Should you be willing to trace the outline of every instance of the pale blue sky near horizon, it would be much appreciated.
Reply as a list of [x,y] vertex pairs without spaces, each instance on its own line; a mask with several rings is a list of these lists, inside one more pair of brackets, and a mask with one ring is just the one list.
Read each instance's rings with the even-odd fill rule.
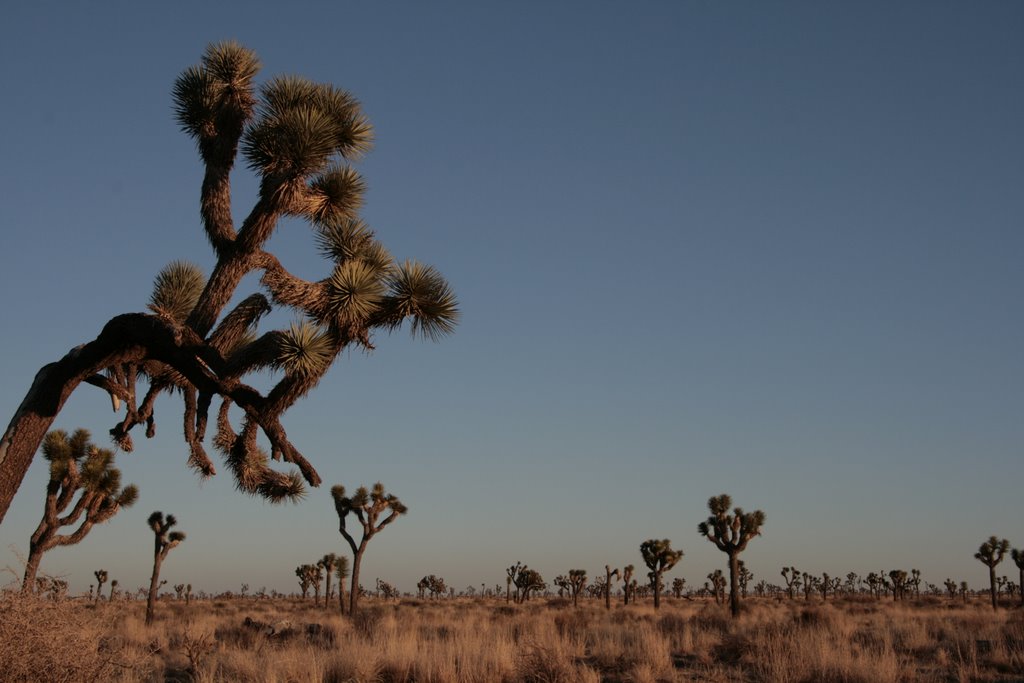
[[[158,436],[117,459],[126,479],[141,486],[140,501],[74,547],[47,553],[42,568],[84,591],[102,566],[126,588],[145,584],[151,567],[150,511],[174,513],[189,537],[166,561],[163,577],[207,590],[296,589],[293,567],[344,549],[328,488],[383,482],[411,511],[371,542],[364,564],[364,586],[379,576],[410,592],[423,574],[440,574],[454,587],[504,584],[504,568],[520,559],[551,579],[571,569],[642,563],[637,548],[647,538],[669,538],[687,554],[672,573],[698,586],[725,558],[696,532],[709,496],[727,491],[738,505],[767,512],[767,526],[743,556],[757,578],[780,584],[783,564],[830,575],[918,567],[930,583],[949,577],[983,585],[986,571],[971,555],[991,533],[1024,547],[1020,487],[1024,433],[1024,125],[1024,5],[1010,2],[722,3],[260,3],[145,5],[20,4],[6,9],[0,33],[0,73],[3,78],[0,283],[7,329],[0,364],[0,415],[12,416],[38,368],[91,338],[117,313],[144,310],[155,272],[174,258],[213,263],[197,217],[201,162],[173,119],[169,88],[210,42],[235,39],[259,53],[263,78],[289,72],[336,84],[357,95],[376,129],[376,147],[357,167],[369,185],[364,216],[395,256],[432,263],[450,279],[464,312],[456,334],[434,345],[399,334],[377,337],[377,351],[346,353],[314,392],[288,412],[284,426],[326,482],[299,505],[272,506],[237,493],[227,472],[201,483],[184,467],[180,401],[166,397],[157,405]],[[15,567],[42,512],[45,469],[37,458],[0,529],[0,566]],[[328,272],[304,223],[288,222],[271,243],[287,267],[312,279]],[[90,429],[102,444],[115,419],[106,396],[82,386],[53,426]],[[242,163],[235,173],[235,216],[246,213],[256,185]]]

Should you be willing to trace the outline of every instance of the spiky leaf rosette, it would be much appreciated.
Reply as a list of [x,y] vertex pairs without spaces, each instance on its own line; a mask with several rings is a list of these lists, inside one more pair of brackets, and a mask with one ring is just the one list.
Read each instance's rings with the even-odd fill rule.
[[385,292],[383,283],[379,275],[372,267],[361,261],[347,261],[335,267],[327,283],[327,308],[333,323],[342,326],[365,324],[369,317],[377,311]]
[[316,240],[319,252],[339,265],[349,261],[358,260],[368,265],[379,275],[386,275],[392,270],[393,259],[389,252],[374,237],[374,233],[362,220],[356,219],[330,221],[317,224]]
[[206,284],[206,278],[199,266],[183,261],[173,261],[162,269],[155,279],[149,307],[154,313],[168,317],[180,323],[184,321],[195,306]]
[[291,325],[288,331],[281,332],[277,339],[278,346],[275,364],[289,374],[304,376],[317,376],[323,373],[335,357],[335,345],[328,333],[307,321]]
[[304,78],[288,77],[274,78],[262,87],[263,102],[258,114],[258,119],[246,132],[243,144],[243,151],[253,169],[263,175],[287,178],[307,177],[324,169],[335,155],[353,159],[368,150],[372,140],[372,129],[362,113],[357,100],[349,94],[330,85],[312,83]]
[[457,298],[446,279],[433,267],[412,261],[406,261],[387,278],[388,293],[383,306],[388,312],[387,324],[393,328],[399,327],[406,318],[412,318],[411,331],[414,336],[421,336],[435,340],[453,332],[460,315]]
[[304,204],[300,207],[301,213],[316,222],[327,222],[354,218],[357,212],[362,206],[366,187],[365,182],[358,172],[346,165],[331,165],[309,183]]
[[236,140],[247,120],[251,117],[255,104],[252,81],[260,68],[260,63],[254,52],[234,42],[230,41],[210,45],[206,50],[199,65],[188,68],[176,79],[172,93],[176,117],[183,131],[196,140],[203,158],[209,160],[212,153],[217,150],[217,141],[220,136],[231,142]]

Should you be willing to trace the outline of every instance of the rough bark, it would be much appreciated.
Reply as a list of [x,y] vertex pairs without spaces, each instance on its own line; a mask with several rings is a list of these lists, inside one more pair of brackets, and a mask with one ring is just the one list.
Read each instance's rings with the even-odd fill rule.
[[731,613],[735,618],[739,613],[739,605],[740,597],[739,592],[738,575],[739,571],[738,564],[738,553],[729,553],[728,560],[730,576],[730,607]]

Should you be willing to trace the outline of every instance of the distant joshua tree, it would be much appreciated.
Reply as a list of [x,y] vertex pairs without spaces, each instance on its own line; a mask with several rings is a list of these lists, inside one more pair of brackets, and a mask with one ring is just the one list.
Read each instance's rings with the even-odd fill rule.
[[119,583],[117,579],[111,581],[110,593],[109,594],[108,601],[113,601],[115,597]]
[[948,596],[952,599],[956,599],[958,592],[958,587],[955,581],[949,578],[947,578],[944,583],[945,588]]
[[685,585],[685,578],[679,577],[673,578],[672,586],[672,590],[673,596],[677,599],[682,597]]
[[1006,539],[999,539],[993,535],[979,547],[979,551],[973,556],[989,568],[990,590],[993,610],[998,610],[998,603],[996,585],[996,577],[995,568],[1003,559],[1009,548],[1009,541]]
[[314,592],[314,606],[318,606],[320,593],[323,580],[323,567],[317,561],[317,563],[306,565],[308,568],[310,585]]
[[108,581],[108,574],[106,570],[101,569],[94,572],[94,575],[97,580],[97,587],[95,601],[97,604],[101,596],[102,586]]
[[1017,587],[1020,598],[1021,606],[1024,607],[1024,551],[1015,548],[1011,552],[1011,558],[1019,571],[1019,582]]
[[959,591],[963,601],[966,603],[970,590],[967,581],[961,581]]
[[746,514],[739,506],[733,510],[733,515],[728,512],[732,504],[731,498],[725,493],[708,499],[708,507],[712,514],[705,522],[700,523],[698,530],[728,556],[730,580],[730,608],[734,618],[739,612],[739,577],[738,556],[744,550],[751,539],[759,535],[765,520],[765,514],[759,510]]
[[[605,582],[603,588],[603,594],[605,602],[606,610],[611,610],[611,605],[610,599],[611,593],[611,586],[613,578],[617,579],[619,576],[619,568],[611,569],[609,565],[605,566],[606,573]],[[1024,580],[1022,580],[1022,585],[1024,585]]]
[[738,579],[742,597],[747,598],[747,591],[749,582],[753,579],[753,574],[747,568],[743,560],[739,560],[738,564],[739,572]]
[[660,596],[663,588],[662,577],[665,572],[671,570],[684,555],[682,550],[673,550],[669,539],[658,540],[650,539],[641,544],[640,551],[645,563],[650,570],[648,575],[654,596],[654,606],[657,610],[660,606]]
[[184,599],[185,589],[185,583],[174,584],[173,588],[175,592],[177,601],[180,601]]
[[547,584],[543,579],[539,572],[522,565],[517,574],[515,580],[520,603],[528,600],[530,592],[536,592],[541,591],[547,588]]
[[145,625],[151,625],[154,617],[154,608],[160,583],[159,575],[161,566],[171,549],[175,547],[185,540],[186,536],[182,531],[169,531],[178,522],[173,515],[164,516],[162,512],[156,511],[148,519],[148,524],[155,534],[154,553],[154,563],[148,595]]
[[622,577],[624,585],[623,587],[624,605],[628,605],[631,600],[631,582],[635,568],[632,564],[624,566]]
[[449,590],[444,579],[433,574],[422,578],[417,584],[421,597],[424,591],[429,592],[434,599],[444,595]]
[[518,574],[522,567],[521,563],[517,561],[517,564],[511,566],[506,569],[507,576],[506,601],[507,604],[512,596],[512,586],[516,584],[516,591],[515,600],[518,604],[518,586],[515,582]]
[[335,553],[330,553],[324,555],[318,563],[324,570],[325,574],[325,596],[324,607],[327,609],[331,594],[331,580],[339,558]]
[[[50,431],[43,439],[42,449],[44,457],[49,463],[49,479],[47,483],[44,514],[30,541],[22,588],[26,592],[32,591],[43,554],[57,546],[75,545],[84,539],[94,525],[106,522],[121,509],[132,506],[138,497],[138,489],[134,484],[121,488],[121,472],[113,466],[115,452],[92,445],[88,430],[78,429],[70,437],[62,430]],[[80,522],[79,527],[69,534],[58,534],[62,527],[69,527]]]
[[723,573],[720,569],[717,569],[707,575],[710,583],[710,587],[717,605],[723,603],[725,599],[724,591],[727,581]]
[[890,585],[893,595],[894,601],[901,601],[905,599],[906,593],[906,587],[908,583],[908,575],[906,571],[902,570],[891,570],[889,573],[890,581]]
[[794,600],[795,592],[800,589],[801,580],[799,571],[794,567],[782,567],[781,574],[785,581],[789,598],[790,600]]
[[581,569],[571,569],[569,573],[569,582],[573,605],[576,606],[578,602],[578,595],[586,585],[588,579],[586,571]]
[[921,596],[920,595],[921,573],[919,569],[913,568],[911,570],[911,577],[907,579],[907,585],[913,587],[914,595],[915,599]]
[[[339,530],[351,548],[353,555],[349,613],[355,614],[358,603],[359,572],[362,558],[369,540],[401,515],[405,514],[409,509],[395,496],[385,492],[383,484],[377,482],[369,491],[364,487],[359,487],[353,496],[347,498],[344,486],[338,485],[333,486],[331,491],[339,521]],[[358,545],[347,529],[346,524],[349,514],[354,514],[362,529],[362,535]],[[384,512],[389,513],[383,519],[379,519]]]
[[393,585],[388,582],[377,578],[377,589],[380,596],[386,600],[397,599],[401,593]]

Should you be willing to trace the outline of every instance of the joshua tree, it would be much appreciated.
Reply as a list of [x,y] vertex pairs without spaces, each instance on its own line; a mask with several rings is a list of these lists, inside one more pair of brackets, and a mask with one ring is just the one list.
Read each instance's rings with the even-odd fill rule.
[[810,596],[819,588],[820,582],[819,578],[803,571],[802,577],[803,591],[805,596],[805,600],[810,600]]
[[673,579],[672,586],[672,591],[675,598],[678,599],[682,597],[683,592],[685,585],[685,578],[678,577]]
[[783,567],[781,573],[786,583],[788,595],[790,600],[794,599],[795,592],[800,589],[801,580],[799,571],[794,567]]
[[295,568],[295,574],[298,579],[303,600],[308,596],[308,591],[312,584],[312,565],[304,564]]
[[176,599],[180,601],[184,599],[185,587],[185,583],[174,584],[173,588],[176,595]]
[[385,599],[397,599],[401,593],[389,582],[377,578],[377,589],[380,596]]
[[1013,549],[1011,552],[1011,559],[1015,564],[1019,571],[1019,575],[1018,592],[1020,596],[1021,606],[1024,607],[1024,552],[1020,549]]
[[622,577],[624,585],[623,589],[624,605],[628,605],[631,599],[631,589],[632,587],[631,582],[634,571],[634,566],[631,564],[624,566]]
[[904,600],[906,595],[906,587],[908,583],[908,575],[906,571],[902,570],[891,570],[889,573],[891,589],[893,593],[893,597],[894,601],[900,600]]
[[192,593],[192,587],[191,583],[186,583],[185,594],[186,606],[190,605],[190,601]]
[[[111,432],[123,450],[132,450],[131,429],[144,423],[148,437],[155,433],[154,404],[159,393],[180,393],[184,403],[184,437],[189,450],[189,465],[204,477],[216,472],[202,445],[213,398],[221,397],[215,442],[241,491],[276,501],[302,496],[304,482],[317,487],[321,477],[288,438],[280,419],[287,410],[316,386],[340,353],[353,347],[372,350],[374,331],[395,329],[408,320],[414,335],[435,339],[454,331],[459,309],[451,287],[434,267],[394,259],[358,217],[364,189],[363,178],[344,162],[357,159],[371,147],[372,130],[355,97],[336,87],[290,76],[271,79],[257,91],[254,80],[261,65],[253,52],[233,42],[208,46],[199,64],[184,70],[173,86],[173,105],[179,125],[196,143],[205,170],[200,199],[202,223],[217,260],[208,279],[197,267],[176,262],[159,274],[150,313],[128,313],[111,318],[94,341],[77,346],[61,359],[42,368],[0,440],[0,523],[44,435],[70,395],[85,381],[110,395],[116,411],[124,401],[127,413]],[[331,268],[326,278],[308,282],[288,272],[265,247],[283,218],[302,218],[310,223]],[[258,197],[239,227],[234,226],[230,174],[239,151],[259,179]],[[306,322],[258,337],[250,334],[272,303],[298,313]],[[265,368],[279,368],[284,374],[265,396],[242,382],[245,376]],[[225,313],[245,275],[256,274],[267,295],[252,294]],[[288,474],[270,468],[268,455],[256,445],[259,430],[268,438],[273,456],[299,468]],[[227,416],[233,404],[245,414],[237,434]],[[148,380],[148,391],[136,390],[138,379]]]
[[966,603],[970,590],[967,581],[961,581],[959,591],[963,601]]
[[568,577],[563,575],[559,575],[553,580],[553,584],[558,588],[558,596],[561,598],[568,594],[571,594],[571,586]]
[[588,579],[586,571],[581,569],[571,569],[568,576],[571,594],[574,606],[576,606],[578,601],[578,596],[586,584]]
[[416,587],[420,589],[421,595],[424,590],[430,593],[432,598],[437,598],[445,593],[449,590],[444,579],[432,574],[422,578]]
[[612,579],[617,579],[619,576],[619,568],[611,569],[609,565],[605,566],[606,573],[605,582],[603,588],[603,594],[605,602],[606,610],[611,610],[611,603],[610,599]]
[[517,588],[517,593],[519,597],[519,602],[526,602],[529,598],[529,593],[544,590],[547,586],[540,573],[535,570],[529,568],[525,565],[522,565],[517,573],[515,580]]
[[186,537],[184,532],[169,530],[178,523],[173,515],[164,516],[162,512],[156,511],[148,517],[148,524],[155,534],[154,555],[154,563],[148,595],[145,624],[152,624],[154,613],[154,608],[160,583],[159,575],[161,566],[171,549],[180,544]]
[[512,586],[516,584],[516,591],[515,600],[518,604],[518,586],[515,581],[522,566],[518,560],[516,564],[511,566],[506,569],[507,576],[506,603],[510,602]]
[[[370,539],[399,516],[407,512],[407,508],[396,496],[386,493],[382,484],[378,481],[369,492],[365,487],[359,487],[353,496],[347,498],[344,486],[338,485],[333,486],[331,491],[339,521],[339,530],[351,548],[353,555],[349,613],[355,614],[358,602],[359,573],[362,556]],[[346,523],[350,514],[354,515],[362,528],[362,535],[358,544],[347,528]],[[386,512],[387,516],[381,519],[381,515]]]
[[948,595],[951,599],[955,599],[957,597],[958,589],[956,582],[949,578],[947,578],[944,583],[945,588]]
[[672,550],[670,540],[666,539],[659,540],[649,539],[641,544],[640,551],[644,561],[650,571],[648,575],[651,588],[654,594],[654,606],[657,610],[660,606],[660,597],[662,590],[662,577],[665,572],[671,570],[683,556],[683,550]]
[[747,568],[743,560],[738,560],[738,566],[739,572],[738,577],[741,593],[741,597],[746,598],[747,596],[747,590],[749,582],[753,579],[753,574]]
[[723,573],[720,569],[717,569],[707,575],[709,580],[711,589],[713,592],[716,604],[721,604],[725,598],[724,591],[726,584],[726,580]]
[[324,555],[318,563],[324,570],[326,583],[325,590],[325,599],[324,606],[326,610],[328,604],[331,594],[331,583],[332,575],[339,559],[337,555],[333,553],[329,553]]
[[983,543],[974,557],[986,565],[989,569],[990,589],[993,610],[998,610],[998,604],[996,586],[996,577],[995,568],[1003,559],[1009,548],[1009,541],[1006,539],[999,539],[995,536],[991,536],[988,540]]
[[920,597],[921,571],[913,567],[911,571],[911,577],[907,581],[907,585],[912,586],[913,588],[915,598]]
[[308,568],[310,585],[314,592],[314,606],[319,605],[319,597],[323,580],[323,569],[321,564],[317,563],[306,565]]
[[108,574],[106,570],[101,569],[94,572],[94,575],[97,580],[97,587],[95,599],[95,602],[98,603],[102,590],[102,586],[108,581]]
[[738,506],[730,516],[728,511],[732,504],[731,498],[725,494],[709,498],[708,507],[712,514],[706,521],[701,523],[698,528],[700,533],[711,541],[723,552],[727,554],[730,578],[730,605],[733,616],[737,616],[739,612],[739,595],[738,582],[739,576],[738,557],[753,537],[760,535],[766,516],[760,509],[747,514]]
[[[44,457],[49,463],[49,473],[43,517],[31,538],[22,587],[25,592],[32,591],[43,554],[56,547],[74,545],[83,540],[95,525],[109,521],[120,509],[132,506],[138,497],[138,488],[133,485],[120,488],[121,472],[113,466],[114,454],[111,450],[98,448],[90,442],[88,430],[78,429],[70,437],[62,430],[51,431],[44,437],[42,448]],[[58,533],[62,527],[70,527],[76,524],[78,528],[67,534]],[[0,462],[4,445],[0,444]]]
[[117,579],[113,579],[111,582],[110,591],[108,601],[113,601],[115,597],[119,583]]

